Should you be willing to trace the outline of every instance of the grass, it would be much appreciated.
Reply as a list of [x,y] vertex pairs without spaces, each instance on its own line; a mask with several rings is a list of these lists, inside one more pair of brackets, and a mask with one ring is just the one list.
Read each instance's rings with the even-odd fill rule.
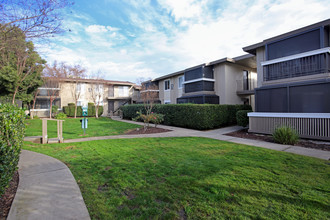
[[42,145],[25,143],[24,149],[40,152],[62,160],[69,166],[79,185],[92,219],[241,219],[330,219],[330,165],[328,161],[281,152],[204,138],[187,137],[185,138],[158,138],[124,139],[94,141],[71,144],[56,144]]
[[[88,118],[88,126],[86,130],[86,135],[83,135],[83,130],[81,127],[81,121],[80,123],[81,118],[70,118],[64,119],[63,126],[63,139],[73,139],[87,137],[104,136],[117,135],[124,134],[128,130],[136,128],[141,127],[141,126],[123,122],[116,121],[109,118],[101,117],[97,119],[95,118]],[[40,119],[26,120],[27,127],[25,136],[42,136],[42,120]],[[57,121],[48,121],[48,137],[53,138],[57,137]]]

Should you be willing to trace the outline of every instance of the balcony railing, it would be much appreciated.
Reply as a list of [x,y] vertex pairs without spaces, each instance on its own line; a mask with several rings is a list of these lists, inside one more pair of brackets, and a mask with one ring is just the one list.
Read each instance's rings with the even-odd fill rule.
[[312,75],[330,72],[330,59],[329,54],[330,48],[323,48],[318,50],[309,52],[302,54],[294,55],[289,57],[263,62],[262,64],[264,68],[264,81],[283,79],[297,77]]

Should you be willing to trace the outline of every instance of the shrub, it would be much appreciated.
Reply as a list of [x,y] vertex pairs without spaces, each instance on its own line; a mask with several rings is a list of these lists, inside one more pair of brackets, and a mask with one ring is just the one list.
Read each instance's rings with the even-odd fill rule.
[[162,114],[157,114],[152,112],[151,117],[151,123],[155,124],[155,127],[157,127],[157,125],[162,123],[164,120],[164,115]]
[[[164,115],[164,120],[163,124],[168,125],[202,130],[215,128],[224,126],[229,125],[236,124],[236,111],[242,109],[251,110],[251,106],[235,105],[227,105],[205,104],[167,104],[165,105],[159,104],[153,106],[153,112]],[[136,105],[132,105],[120,106],[123,113],[123,117],[126,119],[130,119],[135,118],[138,116],[137,112],[141,112],[142,114],[146,114],[145,109],[143,104]]]
[[296,144],[298,141],[299,137],[297,133],[294,129],[291,128],[286,126],[281,126],[283,127],[276,128],[274,132],[273,131],[273,136],[274,140],[276,143],[292,145]]
[[[63,107],[63,111],[66,115],[70,117],[74,117],[75,106],[72,102],[73,105]],[[95,117],[95,114],[96,110],[95,106],[88,105],[88,117]],[[77,117],[82,117],[82,108],[83,107],[79,106],[77,108]],[[103,106],[99,106],[98,113],[99,116],[102,115],[103,111]]]
[[52,116],[55,117],[57,115],[58,111],[58,106],[56,105],[52,105]]
[[4,192],[10,181],[14,173],[17,169],[18,159],[19,161],[19,155],[21,151],[25,129],[24,118],[25,120],[25,114],[23,110],[12,105],[8,104],[0,104],[0,172],[0,197]]
[[38,119],[40,118],[36,115],[32,117],[34,118],[32,119]]
[[67,118],[67,115],[64,113],[62,112],[58,114],[54,117],[57,119],[63,119]]
[[251,110],[240,110],[236,112],[236,117],[237,125],[244,127],[246,127],[249,123],[249,119],[247,115],[250,111],[251,113]]

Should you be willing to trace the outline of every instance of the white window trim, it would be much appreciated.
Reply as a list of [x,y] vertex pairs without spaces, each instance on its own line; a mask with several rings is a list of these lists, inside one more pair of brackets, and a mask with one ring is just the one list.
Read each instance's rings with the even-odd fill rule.
[[159,92],[159,90],[142,90],[144,91],[140,91],[140,93],[151,92]]
[[327,48],[323,48],[311,51],[306,52],[293,55],[279,58],[277,59],[270,60],[261,62],[261,65],[264,66],[269,65],[286,61],[297,59],[304,57],[320,54],[325,53],[330,53],[330,47],[325,47]]
[[278,113],[260,112],[252,112],[247,114],[250,117],[265,117],[282,118],[330,118],[330,113]]
[[[171,89],[171,81],[169,80],[164,80],[164,87],[164,91],[170,91]],[[165,82],[168,81],[169,81],[169,87],[170,88],[166,89],[166,83]]]
[[196,79],[187,81],[184,81],[183,84],[185,84],[201,81],[206,81],[215,82],[215,79],[205,78],[200,78]]

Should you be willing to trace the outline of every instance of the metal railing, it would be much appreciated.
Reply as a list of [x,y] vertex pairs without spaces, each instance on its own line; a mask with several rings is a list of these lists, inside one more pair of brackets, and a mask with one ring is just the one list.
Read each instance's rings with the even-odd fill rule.
[[330,141],[330,113],[269,113],[265,113],[255,112],[253,113],[248,113],[249,119],[249,132],[261,133],[268,134],[272,134],[277,127],[283,126],[287,126],[292,128],[297,131],[298,135],[303,138],[307,138],[325,140]]
[[323,54],[318,54],[299,58],[285,61],[276,63],[269,64],[264,66],[264,81],[276,80],[281,79],[297,77],[326,73],[330,71],[330,62],[329,53],[321,53]]

